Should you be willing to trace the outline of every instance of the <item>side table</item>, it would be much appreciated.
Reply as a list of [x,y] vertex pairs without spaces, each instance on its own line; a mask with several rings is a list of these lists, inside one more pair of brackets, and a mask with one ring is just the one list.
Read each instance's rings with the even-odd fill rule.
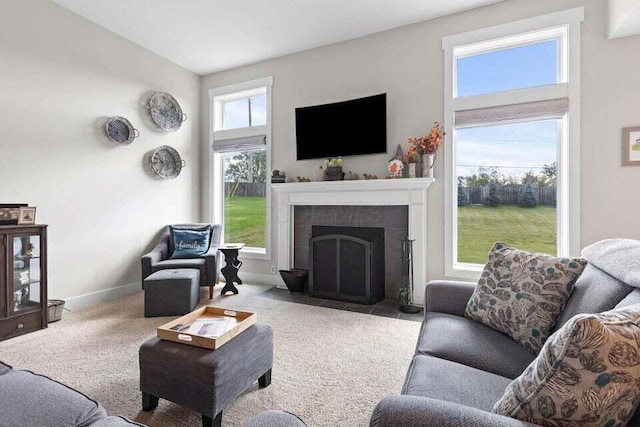
[[239,293],[238,289],[235,287],[234,282],[240,285],[243,283],[238,276],[238,272],[242,264],[242,263],[238,258],[239,250],[243,248],[244,244],[230,244],[220,245],[219,250],[225,255],[225,266],[220,270],[225,279],[225,285],[221,292],[222,295],[229,291],[235,294]]

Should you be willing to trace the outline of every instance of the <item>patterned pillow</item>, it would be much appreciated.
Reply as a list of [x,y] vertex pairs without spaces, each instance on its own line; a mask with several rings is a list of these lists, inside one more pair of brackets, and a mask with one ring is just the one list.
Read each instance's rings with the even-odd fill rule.
[[495,243],[489,254],[489,258],[476,288],[466,307],[465,316],[498,331],[506,333],[536,355],[550,334],[573,290],[575,282],[587,264],[586,260],[579,258],[564,258],[518,250],[502,243]]
[[586,426],[625,426],[640,402],[640,303],[628,307],[599,314],[583,314],[575,316],[560,329],[550,337],[538,356],[523,373],[508,386],[503,396],[494,406],[493,412],[545,426],[569,427]]

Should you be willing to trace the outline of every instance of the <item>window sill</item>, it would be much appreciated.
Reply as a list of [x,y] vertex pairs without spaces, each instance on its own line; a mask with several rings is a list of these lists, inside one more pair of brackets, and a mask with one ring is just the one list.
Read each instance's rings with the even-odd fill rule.
[[484,265],[480,264],[462,263],[456,263],[451,267],[447,268],[446,275],[446,279],[456,279],[471,280],[476,281],[480,278]]
[[242,257],[247,259],[266,260],[271,260],[271,257],[267,250],[263,248],[242,248],[239,253]]

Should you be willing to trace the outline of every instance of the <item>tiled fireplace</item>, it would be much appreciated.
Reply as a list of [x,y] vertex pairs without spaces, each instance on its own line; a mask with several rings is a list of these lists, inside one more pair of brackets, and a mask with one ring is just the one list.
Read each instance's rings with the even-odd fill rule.
[[430,178],[369,180],[275,184],[271,187],[277,195],[278,211],[277,215],[278,227],[278,269],[288,269],[293,267],[308,268],[308,242],[312,225],[332,225],[385,227],[385,243],[387,247],[385,256],[386,286],[385,293],[387,298],[395,299],[400,271],[400,250],[399,239],[407,236],[414,240],[414,274],[415,284],[413,300],[416,304],[423,304],[426,277],[427,215],[427,188],[434,180]]

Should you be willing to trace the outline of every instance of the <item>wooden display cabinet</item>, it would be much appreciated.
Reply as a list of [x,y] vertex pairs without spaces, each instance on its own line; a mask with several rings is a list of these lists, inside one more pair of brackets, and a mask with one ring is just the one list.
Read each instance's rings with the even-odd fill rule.
[[47,326],[47,264],[46,260],[47,250],[46,225],[1,225],[0,230],[0,341],[48,327]]

